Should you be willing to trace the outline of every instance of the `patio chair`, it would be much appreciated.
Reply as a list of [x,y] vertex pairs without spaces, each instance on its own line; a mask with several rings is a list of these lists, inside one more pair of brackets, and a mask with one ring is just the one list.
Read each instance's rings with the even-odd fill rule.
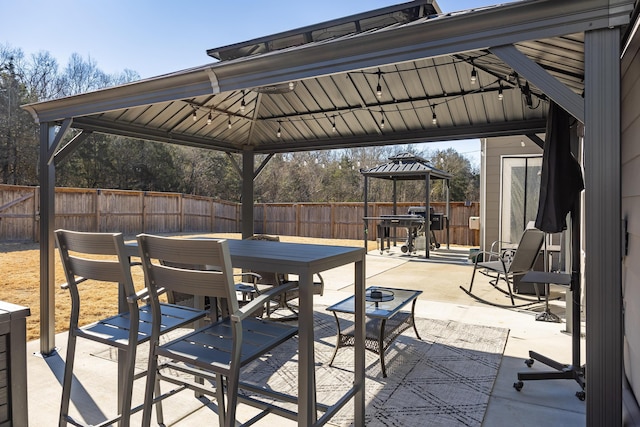
[[[298,312],[294,306],[289,303],[299,298],[298,281],[290,279],[288,274],[257,271],[253,273],[258,275],[259,278],[253,282],[258,295],[264,290],[272,288],[274,286],[288,285],[293,283],[295,286],[290,290],[273,298],[265,306],[267,317],[273,320],[283,321],[294,320],[298,320]],[[322,295],[324,290],[324,280],[320,274],[315,274],[316,279],[313,284],[313,293],[316,295]],[[279,236],[274,236],[262,234],[257,234],[248,238],[248,240],[255,240],[280,242]],[[272,318],[272,314],[281,309],[285,309],[290,311],[293,315]]]
[[[65,426],[69,422],[75,425],[83,425],[69,416],[69,412],[77,338],[82,338],[118,349],[119,363],[118,394],[120,398],[118,405],[118,415],[99,425],[111,425],[119,420],[121,426],[128,426],[130,413],[140,411],[141,407],[131,410],[133,380],[145,376],[146,372],[135,374],[135,360],[138,345],[150,340],[151,332],[151,309],[149,305],[139,306],[146,296],[145,288],[136,293],[130,270],[130,261],[126,254],[122,233],[93,233],[56,230],[55,236],[67,282],[61,288],[69,290],[71,298],[71,310],[61,404],[59,426]],[[107,287],[117,290],[119,285],[124,292],[127,306],[126,311],[80,328],[81,308],[86,302],[98,295]],[[206,315],[205,311],[197,309],[166,304],[161,304],[162,327],[157,333],[162,334],[193,323]],[[162,422],[160,413],[158,421]]]
[[[153,323],[143,417],[143,426],[149,426],[153,404],[186,388],[194,390],[199,395],[216,396],[220,426],[235,426],[240,374],[240,368],[259,357],[263,357],[275,347],[297,334],[297,326],[273,322],[252,316],[252,312],[265,304],[267,300],[280,293],[288,291],[293,285],[277,286],[262,293],[244,307],[239,306],[233,278],[231,261],[227,241],[211,239],[183,239],[140,234],[138,238],[151,303]],[[219,320],[168,342],[159,343],[160,319],[158,293],[160,289],[216,298],[221,302],[222,313]],[[154,390],[159,388],[161,379],[177,386],[154,399]],[[212,382],[211,386],[176,376],[177,372]],[[210,269],[187,268],[189,263],[196,265],[207,265]],[[180,264],[185,267],[170,267],[168,263]],[[253,405],[264,403],[252,400]]]
[[[200,307],[203,303],[204,309],[210,312],[209,318],[213,320],[217,320],[219,316],[220,310],[215,299],[211,300],[209,297],[197,297],[191,294],[177,292],[169,290],[166,293],[168,303],[190,307]],[[241,307],[251,301],[259,293],[257,285],[261,278],[259,274],[248,272],[235,273],[233,277],[238,277],[247,278],[246,281],[235,284],[235,291],[243,297],[238,301]],[[188,266],[198,269],[207,270],[211,268],[204,265],[196,266],[191,264],[169,263],[162,261],[166,265],[174,267],[183,268]],[[257,309],[255,314],[258,316],[263,316],[264,309]]]
[[[537,295],[535,299],[519,296],[515,296],[512,290],[514,277],[523,275],[533,270],[537,258],[541,250],[545,237],[545,233],[539,230],[527,228],[524,232],[515,250],[506,254],[502,253],[481,252],[475,257],[474,268],[469,288],[459,287],[466,293],[477,300],[490,305],[501,307],[522,307],[542,302],[538,288],[533,284]],[[509,296],[512,305],[504,305],[488,301],[472,293],[473,286],[477,270],[493,278],[490,282],[493,288]],[[500,279],[506,283],[507,290],[500,288]],[[517,305],[514,298],[518,298],[526,302]],[[487,259],[491,261],[482,262]]]

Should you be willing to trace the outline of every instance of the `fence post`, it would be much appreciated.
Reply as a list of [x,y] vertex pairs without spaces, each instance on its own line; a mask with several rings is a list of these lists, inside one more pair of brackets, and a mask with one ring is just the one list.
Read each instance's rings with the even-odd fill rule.
[[267,210],[269,205],[267,203],[263,203],[262,206],[263,225],[262,229],[264,233],[267,233],[267,224],[268,224],[267,220],[268,214]]
[[146,192],[141,192],[141,204],[142,210],[141,214],[142,222],[141,227],[143,232],[146,232],[146,196]]
[[180,194],[179,201],[178,200],[179,205],[180,219],[180,232],[184,232],[184,196],[181,192]]
[[331,238],[335,238],[337,233],[336,232],[337,227],[335,223],[335,217],[336,219],[335,212],[335,203],[330,203],[330,230]]
[[103,231],[100,228],[100,220],[101,222],[100,216],[101,206],[100,199],[101,201],[100,195],[101,191],[100,189],[96,189],[94,195],[95,217],[95,225],[94,230],[97,232]]
[[40,197],[39,195],[40,187],[35,187],[33,191],[34,201],[32,221],[33,222],[32,231],[32,239],[35,243],[39,241],[39,203]]

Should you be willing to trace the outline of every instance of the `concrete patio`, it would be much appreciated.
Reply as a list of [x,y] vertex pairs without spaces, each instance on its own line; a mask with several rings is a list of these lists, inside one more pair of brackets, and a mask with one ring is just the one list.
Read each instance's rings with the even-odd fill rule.
[[[571,336],[566,331],[564,301],[552,301],[552,311],[563,319],[562,323],[540,322],[535,317],[544,306],[537,305],[527,310],[497,308],[476,301],[460,290],[459,285],[468,286],[473,268],[467,261],[468,248],[454,247],[448,250],[443,247],[431,253],[428,260],[421,254],[411,256],[394,249],[389,253],[369,252],[366,261],[367,286],[375,285],[423,290],[416,306],[416,317],[452,320],[464,323],[506,328],[510,330],[503,357],[485,416],[483,425],[492,427],[529,425],[533,422],[538,425],[575,426],[585,425],[585,402],[578,399],[574,394],[581,389],[574,380],[528,381],[520,393],[513,388],[519,371],[537,372],[551,369],[538,362],[529,369],[524,363],[531,349],[560,362],[571,363]],[[66,341],[65,333],[55,337],[59,353],[45,359],[37,355],[40,343],[33,341],[27,344],[29,424],[33,426],[51,426],[57,424]],[[115,381],[104,382],[101,376],[92,374],[112,371],[115,380],[115,364],[102,358],[89,356],[91,349],[81,348],[88,356],[76,358],[76,373],[84,386],[73,389],[72,400],[81,402],[83,413],[112,415],[115,407]],[[214,413],[187,392],[168,400],[164,406],[167,425],[194,425],[199,422],[216,423]],[[322,297],[316,297],[316,304],[329,305],[351,295],[353,274],[350,266],[324,272],[325,292]],[[504,304],[509,300],[491,288],[486,277],[479,275],[473,288],[480,296]],[[141,402],[143,381],[137,381],[134,390],[134,404]],[[296,424],[279,418],[275,422],[282,426]],[[256,425],[266,425],[274,420],[272,415]],[[177,412],[191,415],[183,420],[175,417]],[[553,288],[552,295],[560,295],[561,288]],[[137,425],[139,417],[135,415],[132,425]]]

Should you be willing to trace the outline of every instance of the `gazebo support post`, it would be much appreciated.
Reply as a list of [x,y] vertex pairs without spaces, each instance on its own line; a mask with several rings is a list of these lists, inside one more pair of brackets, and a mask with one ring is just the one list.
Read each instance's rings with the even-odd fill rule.
[[254,194],[254,152],[252,149],[245,147],[242,153],[243,168],[242,169],[242,182],[241,205],[241,214],[242,222],[241,226],[242,236],[243,239],[249,238],[253,235],[254,227],[254,208],[253,204]]
[[431,177],[428,172],[425,176],[425,239],[425,256],[427,259],[430,258],[430,250],[431,228],[430,202],[430,181]]
[[[368,176],[364,175],[364,193],[363,197],[364,199],[364,218],[368,218],[368,187],[369,183]],[[368,250],[369,230],[369,223],[367,219],[364,219],[364,247],[366,252]]]
[[55,227],[55,163],[50,153],[56,134],[55,127],[49,123],[40,123],[40,217],[39,225],[40,251],[40,354],[49,355],[55,352],[55,251],[53,232]]

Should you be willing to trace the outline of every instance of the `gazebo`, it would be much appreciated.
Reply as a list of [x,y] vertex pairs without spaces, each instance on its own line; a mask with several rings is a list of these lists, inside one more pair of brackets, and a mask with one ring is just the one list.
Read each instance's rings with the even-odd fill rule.
[[[623,320],[621,204],[621,54],[635,34],[634,0],[602,0],[566,1],[530,0],[441,15],[433,0],[417,0],[399,5],[209,51],[218,62],[107,89],[23,106],[39,124],[40,142],[39,167],[40,191],[40,345],[42,355],[55,352],[54,190],[56,166],[95,132],[210,149],[228,153],[242,176],[242,235],[247,238],[253,231],[253,182],[270,158],[279,153],[519,135],[533,138],[544,131],[550,98],[581,123],[586,192],[583,242],[588,249],[589,262],[585,266],[589,392],[587,399],[587,425],[621,425],[624,326]],[[637,65],[637,58],[625,61]]]
[[411,153],[403,152],[389,158],[389,162],[365,170],[361,170],[361,173],[364,177],[364,206],[365,248],[367,247],[367,243],[370,218],[368,212],[369,178],[376,178],[390,180],[393,182],[393,215],[398,215],[397,208],[397,181],[402,180],[424,181],[425,185],[425,197],[424,201],[425,215],[425,232],[427,235],[427,241],[425,244],[425,257],[429,258],[430,246],[428,242],[428,236],[431,224],[430,215],[430,180],[442,180],[446,185],[446,207],[444,215],[444,224],[446,228],[446,239],[447,247],[449,244],[449,183],[452,176],[447,172],[438,169],[434,167],[425,159]]

